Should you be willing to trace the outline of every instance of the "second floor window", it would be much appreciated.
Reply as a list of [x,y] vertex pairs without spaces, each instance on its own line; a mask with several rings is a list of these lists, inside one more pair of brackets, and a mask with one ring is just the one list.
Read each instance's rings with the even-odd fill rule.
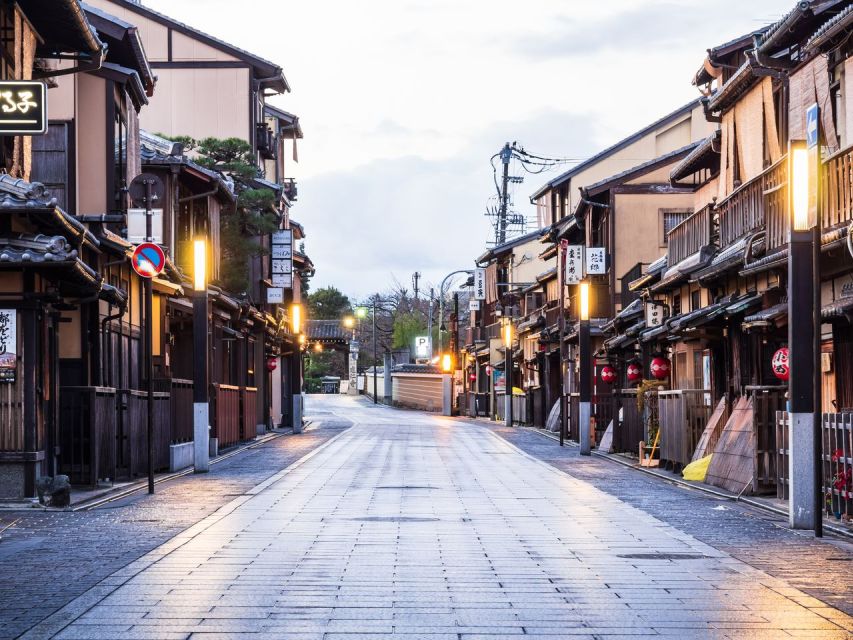
[[663,237],[661,243],[662,245],[666,245],[668,241],[668,235],[670,231],[684,220],[691,215],[692,212],[688,210],[676,209],[662,209],[661,211],[663,222]]
[[127,123],[120,106],[116,104],[116,111],[114,127],[114,154],[115,206],[116,210],[122,211],[126,210],[126,194],[125,190],[127,185],[127,148],[128,140]]

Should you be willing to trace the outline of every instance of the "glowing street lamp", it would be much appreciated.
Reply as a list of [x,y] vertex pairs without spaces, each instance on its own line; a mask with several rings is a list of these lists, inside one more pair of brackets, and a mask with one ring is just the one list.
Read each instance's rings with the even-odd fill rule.
[[512,407],[513,393],[512,375],[513,373],[513,326],[510,318],[506,316],[503,320],[502,332],[505,349],[504,374],[505,382],[505,424],[508,428],[513,426],[513,405]]
[[301,333],[302,323],[302,305],[294,302],[291,306],[291,329],[293,334],[297,334]]
[[209,423],[208,362],[208,307],[207,284],[207,241],[203,238],[198,238],[193,241],[193,283],[194,287],[193,306],[193,398],[194,405],[193,428],[194,473],[202,473],[209,471]]
[[453,364],[451,355],[447,353],[442,355],[441,364],[441,368],[443,372],[448,373],[452,371]]
[[789,186],[790,230],[788,276],[788,341],[790,369],[793,373],[789,379],[790,445],[789,468],[790,487],[789,520],[792,528],[813,529],[817,537],[822,535],[823,498],[821,416],[819,411],[821,387],[819,377],[820,331],[820,222],[818,192],[819,151],[818,140],[818,110],[816,105],[808,110],[806,120],[813,124],[809,141],[791,141],[789,148]]
[[579,368],[579,427],[580,451],[581,455],[591,455],[590,439],[591,417],[592,357],[590,330],[590,284],[587,280],[578,284],[579,314]]

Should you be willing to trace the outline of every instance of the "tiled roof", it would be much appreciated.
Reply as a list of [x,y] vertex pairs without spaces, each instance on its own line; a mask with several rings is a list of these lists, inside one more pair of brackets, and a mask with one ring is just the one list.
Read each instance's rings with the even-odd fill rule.
[[340,320],[307,320],[305,329],[308,340],[320,340],[349,341],[352,337],[352,330],[345,328]]

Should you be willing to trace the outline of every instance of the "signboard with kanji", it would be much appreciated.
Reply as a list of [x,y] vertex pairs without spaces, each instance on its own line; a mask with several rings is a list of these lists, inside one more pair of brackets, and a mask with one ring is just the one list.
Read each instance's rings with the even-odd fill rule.
[[271,259],[270,276],[274,288],[267,290],[267,303],[272,304],[279,304],[284,302],[284,290],[293,288],[293,230],[280,230],[271,234],[271,244],[270,255]]
[[602,275],[606,274],[606,254],[604,248],[588,247],[586,250],[586,273],[589,275]]
[[469,303],[469,311],[474,312],[480,311],[481,307],[481,303],[480,300],[470,300]]
[[578,284],[584,279],[584,247],[581,245],[569,245],[566,250],[565,284]]
[[15,383],[17,366],[17,311],[14,309],[0,309],[0,383]]
[[0,135],[18,134],[23,135],[40,135],[46,133],[48,122],[47,115],[46,86],[44,82],[36,81],[0,81]]
[[665,306],[654,302],[647,302],[645,306],[645,315],[646,327],[649,328],[657,327],[662,325],[665,318]]
[[474,270],[474,300],[485,300],[486,296],[485,269],[479,268]]

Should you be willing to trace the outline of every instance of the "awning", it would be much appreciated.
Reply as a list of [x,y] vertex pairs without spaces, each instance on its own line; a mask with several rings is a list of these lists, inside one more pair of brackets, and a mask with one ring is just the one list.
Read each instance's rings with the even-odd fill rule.
[[821,316],[822,320],[829,322],[842,322],[853,323],[853,296],[837,299],[829,304],[822,307]]
[[781,250],[765,256],[748,264],[738,273],[742,276],[752,275],[787,265],[789,251],[787,246]]
[[745,317],[742,326],[744,330],[750,330],[755,328],[780,327],[787,324],[788,306],[787,301],[762,310],[762,311]]
[[736,315],[750,310],[756,306],[760,305],[763,297],[762,293],[756,293],[754,294],[748,294],[740,298],[731,304],[727,306],[725,311],[727,315]]

